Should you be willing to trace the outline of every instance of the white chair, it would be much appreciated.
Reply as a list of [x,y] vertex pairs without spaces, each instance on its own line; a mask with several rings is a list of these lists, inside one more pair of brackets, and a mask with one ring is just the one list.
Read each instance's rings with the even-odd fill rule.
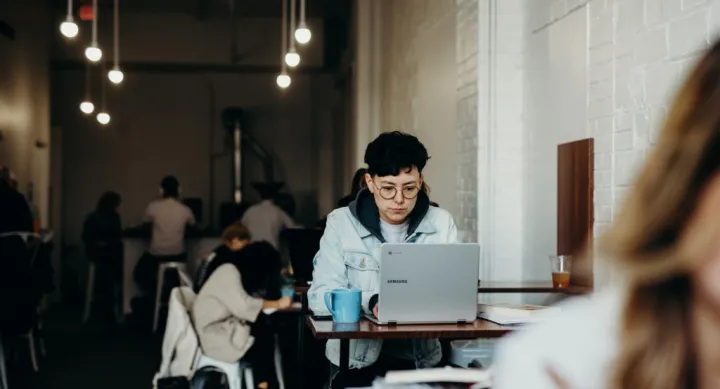
[[[91,261],[89,263],[85,302],[82,321],[84,325],[88,320],[90,316],[95,294],[96,268],[96,264]],[[113,305],[115,320],[120,325],[123,321],[122,301],[120,293],[114,285],[113,288]]]
[[153,327],[153,332],[157,332],[161,303],[162,293],[164,289],[164,285],[165,275],[167,271],[174,270],[178,273],[181,284],[192,288],[192,281],[187,275],[187,265],[183,262],[163,262],[159,264],[155,304]]

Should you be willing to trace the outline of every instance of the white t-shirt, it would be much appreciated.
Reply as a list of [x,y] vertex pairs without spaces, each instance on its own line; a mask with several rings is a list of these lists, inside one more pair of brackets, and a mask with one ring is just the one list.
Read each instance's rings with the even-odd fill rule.
[[185,230],[187,225],[193,225],[195,221],[193,213],[187,206],[176,199],[172,198],[165,198],[150,203],[146,209],[143,221],[147,223],[152,223],[152,237],[149,250],[149,254],[157,256],[168,256],[181,254],[185,252],[184,241]]
[[280,208],[274,204],[272,200],[264,200],[259,203],[252,206],[247,209],[242,217],[241,221],[248,229],[251,235],[252,241],[266,241],[279,250],[279,237],[283,228],[295,228],[300,227]]
[[519,389],[523,388],[544,389],[557,389],[557,386],[551,379],[547,371],[549,367],[569,384],[570,389],[606,389],[613,368],[612,364],[619,351],[620,331],[620,320],[622,308],[622,289],[612,289],[586,297],[577,297],[559,304],[562,309],[561,313],[539,324],[521,329],[503,339],[498,346],[493,366],[493,389]]
[[408,222],[403,223],[398,225],[391,224],[384,221],[380,218],[380,224],[381,232],[387,243],[404,243],[407,237],[408,227]]
[[[415,358],[411,340],[401,339],[394,339],[392,340],[385,340],[382,349],[382,353],[404,360],[414,360]],[[407,221],[404,223],[396,225],[388,223],[380,219],[380,226],[381,232],[387,243],[404,243],[407,237],[409,223]]]

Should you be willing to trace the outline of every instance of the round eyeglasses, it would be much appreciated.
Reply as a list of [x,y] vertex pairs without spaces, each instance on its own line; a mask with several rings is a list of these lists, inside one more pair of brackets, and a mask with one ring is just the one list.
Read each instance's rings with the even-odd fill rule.
[[[373,182],[373,184],[378,190],[379,196],[386,200],[390,200],[394,199],[397,195],[398,189],[394,186],[379,186]],[[420,192],[420,188],[416,186],[409,186],[401,188],[402,197],[409,200],[416,198]]]

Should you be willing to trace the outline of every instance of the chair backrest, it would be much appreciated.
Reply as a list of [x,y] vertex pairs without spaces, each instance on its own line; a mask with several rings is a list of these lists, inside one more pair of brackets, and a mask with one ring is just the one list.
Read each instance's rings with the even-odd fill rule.
[[193,288],[193,291],[198,294],[201,288],[207,280],[207,271],[211,262],[215,258],[216,254],[212,252],[206,256],[201,260],[200,265],[197,271]]
[[198,338],[190,315],[196,296],[190,287],[182,286],[171,289],[167,322],[162,347],[162,361],[158,372],[155,376],[154,381],[160,378],[182,375],[189,377],[194,370],[200,354],[200,348]]
[[301,282],[307,282],[312,280],[313,265],[312,263],[313,259],[319,250],[320,240],[323,234],[323,230],[311,229],[287,229],[282,232],[281,238],[283,241],[292,266],[294,278]]

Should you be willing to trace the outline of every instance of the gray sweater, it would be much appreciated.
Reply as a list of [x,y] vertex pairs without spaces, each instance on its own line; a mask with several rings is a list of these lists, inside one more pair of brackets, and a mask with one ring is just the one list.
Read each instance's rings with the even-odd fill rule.
[[234,363],[241,359],[252,345],[254,340],[250,333],[249,323],[255,322],[263,307],[263,299],[250,296],[244,289],[239,271],[233,264],[224,264],[216,269],[199,292],[198,296],[193,308],[193,320],[197,331],[203,354],[211,358],[230,363]]

